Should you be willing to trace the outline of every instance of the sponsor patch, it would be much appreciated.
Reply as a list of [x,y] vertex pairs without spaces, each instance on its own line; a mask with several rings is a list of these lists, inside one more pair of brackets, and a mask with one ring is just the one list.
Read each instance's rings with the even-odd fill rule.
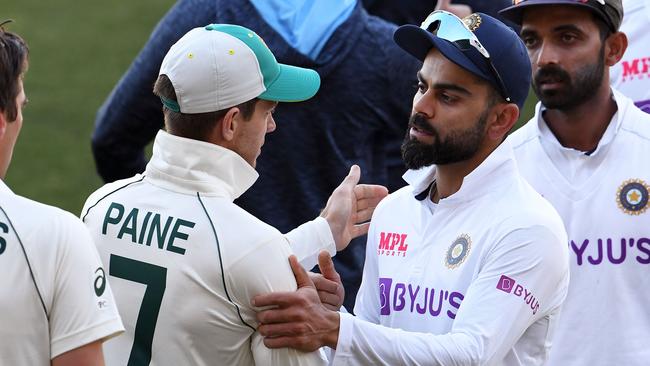
[[617,192],[616,197],[618,207],[625,213],[629,215],[638,215],[642,214],[647,210],[648,206],[650,187],[645,181],[638,179],[631,179],[622,183]]
[[445,259],[445,265],[450,269],[456,268],[462,264],[468,256],[471,249],[471,240],[470,236],[466,234],[463,234],[454,241],[448,249]]

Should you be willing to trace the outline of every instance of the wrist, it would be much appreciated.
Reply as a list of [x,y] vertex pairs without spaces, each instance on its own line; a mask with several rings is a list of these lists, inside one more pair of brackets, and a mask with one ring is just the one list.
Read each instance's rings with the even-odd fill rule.
[[340,326],[340,316],[338,312],[334,311],[328,311],[326,317],[328,319],[328,323],[332,325],[329,330],[325,333],[324,338],[324,345],[329,347],[333,349],[336,349],[338,341]]

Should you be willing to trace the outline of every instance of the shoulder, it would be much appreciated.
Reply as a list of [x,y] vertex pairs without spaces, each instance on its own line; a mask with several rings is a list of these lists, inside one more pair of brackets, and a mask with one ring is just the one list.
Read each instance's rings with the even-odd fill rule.
[[621,125],[621,130],[629,133],[638,138],[645,143],[650,143],[650,114],[644,112],[633,104],[632,100],[616,92],[616,99],[619,105],[619,118],[623,118]]
[[526,123],[521,127],[508,136],[508,140],[511,142],[512,148],[516,151],[520,149],[535,140],[538,136],[538,130],[535,125],[537,122],[536,117],[533,117]]
[[145,175],[137,174],[130,178],[120,180],[110,183],[106,184],[91,194],[87,199],[83,207],[80,217],[83,219],[89,212],[93,207],[99,203],[105,198],[133,184],[142,181]]

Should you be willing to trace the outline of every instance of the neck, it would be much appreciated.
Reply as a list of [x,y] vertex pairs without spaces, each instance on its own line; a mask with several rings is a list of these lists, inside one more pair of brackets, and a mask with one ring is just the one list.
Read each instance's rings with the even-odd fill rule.
[[598,90],[595,95],[584,103],[569,110],[547,109],[544,115],[544,119],[550,129],[556,137],[562,146],[575,149],[581,151],[590,151],[596,148],[617,109],[617,105],[612,96],[608,80],[604,80],[602,85]]
[[489,146],[483,146],[474,156],[467,160],[455,163],[436,166],[435,186],[432,190],[430,198],[434,203],[438,203],[441,199],[446,198],[459,191],[462,185],[464,178],[483,162],[498,146],[498,144],[494,145],[490,144]]

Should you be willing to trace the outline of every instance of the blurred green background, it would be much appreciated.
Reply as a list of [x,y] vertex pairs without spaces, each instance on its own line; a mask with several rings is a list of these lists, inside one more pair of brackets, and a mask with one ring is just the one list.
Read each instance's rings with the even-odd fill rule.
[[[49,1],[37,0],[3,0],[0,12],[0,19],[14,19],[7,29],[16,32],[26,39],[30,47],[30,68],[25,80],[25,89],[30,103],[24,111],[24,124],[6,180],[14,192],[42,202],[57,206],[78,214],[87,196],[102,184],[96,172],[90,148],[90,138],[97,110],[146,41],[155,24],[173,4],[174,0],[134,0],[84,1],[62,0]],[[527,119],[532,115],[531,100],[519,122]]]

